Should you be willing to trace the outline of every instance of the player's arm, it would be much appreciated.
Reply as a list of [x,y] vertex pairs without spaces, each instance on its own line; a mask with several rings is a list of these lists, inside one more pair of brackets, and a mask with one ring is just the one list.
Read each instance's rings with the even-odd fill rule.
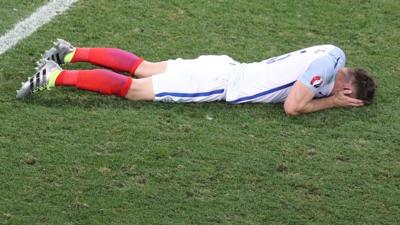
[[300,81],[296,81],[289,94],[284,104],[284,108],[287,115],[293,116],[302,114],[309,113],[331,108],[338,107],[357,107],[363,105],[363,101],[353,98],[347,96],[351,94],[351,90],[344,90],[334,95],[324,98],[318,99],[314,99],[315,93],[306,86]]
[[339,56],[334,58],[330,55],[326,55],[317,59],[311,63],[309,67],[297,80],[289,93],[284,105],[285,111],[288,115],[296,115],[313,112],[336,107],[361,106],[362,102],[359,100],[345,96],[350,94],[348,90],[344,90],[329,97],[319,99],[315,99],[315,95],[320,89],[324,85],[333,79],[335,79],[334,75],[340,67],[344,66],[345,62],[345,55],[340,49],[336,49],[333,51],[338,51],[336,55]]

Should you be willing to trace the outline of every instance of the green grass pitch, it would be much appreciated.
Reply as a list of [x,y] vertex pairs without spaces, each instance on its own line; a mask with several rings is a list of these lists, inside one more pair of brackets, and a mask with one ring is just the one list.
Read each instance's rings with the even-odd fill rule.
[[[273,224],[400,224],[400,82],[399,75],[400,5],[398,0],[309,0],[303,1],[279,0],[167,0],[131,1],[81,0],[70,10],[43,27],[0,57],[0,224]],[[380,82],[375,105],[357,109],[335,109],[294,118],[285,116],[282,105],[247,104],[234,106],[224,103],[194,104],[168,104],[145,102],[131,102],[114,97],[107,97],[63,87],[22,101],[15,100],[15,91],[26,77],[34,73],[34,63],[58,36],[78,46],[103,46],[124,48],[152,61],[181,57],[190,58],[205,54],[227,54],[242,62],[258,61],[307,46],[326,43],[336,44],[346,51],[348,66],[363,67],[371,71]],[[0,0],[0,33],[4,32],[47,1],[31,1],[26,5],[22,1]],[[85,64],[67,66],[67,68],[92,68]]]

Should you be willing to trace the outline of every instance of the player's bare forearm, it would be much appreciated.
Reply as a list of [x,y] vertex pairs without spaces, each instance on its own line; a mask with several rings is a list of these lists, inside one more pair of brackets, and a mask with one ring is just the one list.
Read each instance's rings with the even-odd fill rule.
[[335,95],[329,97],[318,99],[314,99],[310,101],[303,105],[303,107],[299,108],[295,111],[287,114],[290,115],[297,115],[319,111],[336,107],[360,107],[364,105],[363,101],[361,100],[346,96],[352,93],[348,91],[342,91]]
[[363,106],[363,101],[361,100],[349,97],[352,91],[348,90],[344,90],[339,92],[334,95],[324,98],[319,99],[315,99],[315,94],[309,90],[301,82],[297,81],[288,96],[285,102],[284,107],[286,114],[292,116],[314,112],[335,107],[356,107]]
[[303,114],[315,112],[319,111],[336,107],[338,107],[335,103],[334,96],[330,96],[330,97],[319,99],[314,99],[305,104],[303,107],[299,108],[296,110],[289,113],[287,114],[293,116]]

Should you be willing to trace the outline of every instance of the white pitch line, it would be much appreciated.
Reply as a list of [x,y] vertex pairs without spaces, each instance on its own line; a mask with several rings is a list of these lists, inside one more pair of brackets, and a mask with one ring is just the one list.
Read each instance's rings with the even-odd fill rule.
[[17,44],[18,42],[34,33],[38,28],[52,20],[56,16],[62,13],[71,7],[74,3],[79,0],[53,0],[45,5],[39,8],[32,14],[28,17],[22,21],[16,24],[13,29],[9,30],[7,33],[0,37],[0,55],[1,55],[8,50]]

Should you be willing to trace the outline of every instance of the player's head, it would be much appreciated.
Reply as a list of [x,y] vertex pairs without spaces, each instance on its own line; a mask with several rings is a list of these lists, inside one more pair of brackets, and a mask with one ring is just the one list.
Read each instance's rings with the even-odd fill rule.
[[344,90],[351,90],[352,92],[351,97],[363,100],[365,105],[368,105],[372,103],[377,86],[375,81],[369,73],[363,69],[357,68],[341,68],[337,75],[334,89],[334,93]]

